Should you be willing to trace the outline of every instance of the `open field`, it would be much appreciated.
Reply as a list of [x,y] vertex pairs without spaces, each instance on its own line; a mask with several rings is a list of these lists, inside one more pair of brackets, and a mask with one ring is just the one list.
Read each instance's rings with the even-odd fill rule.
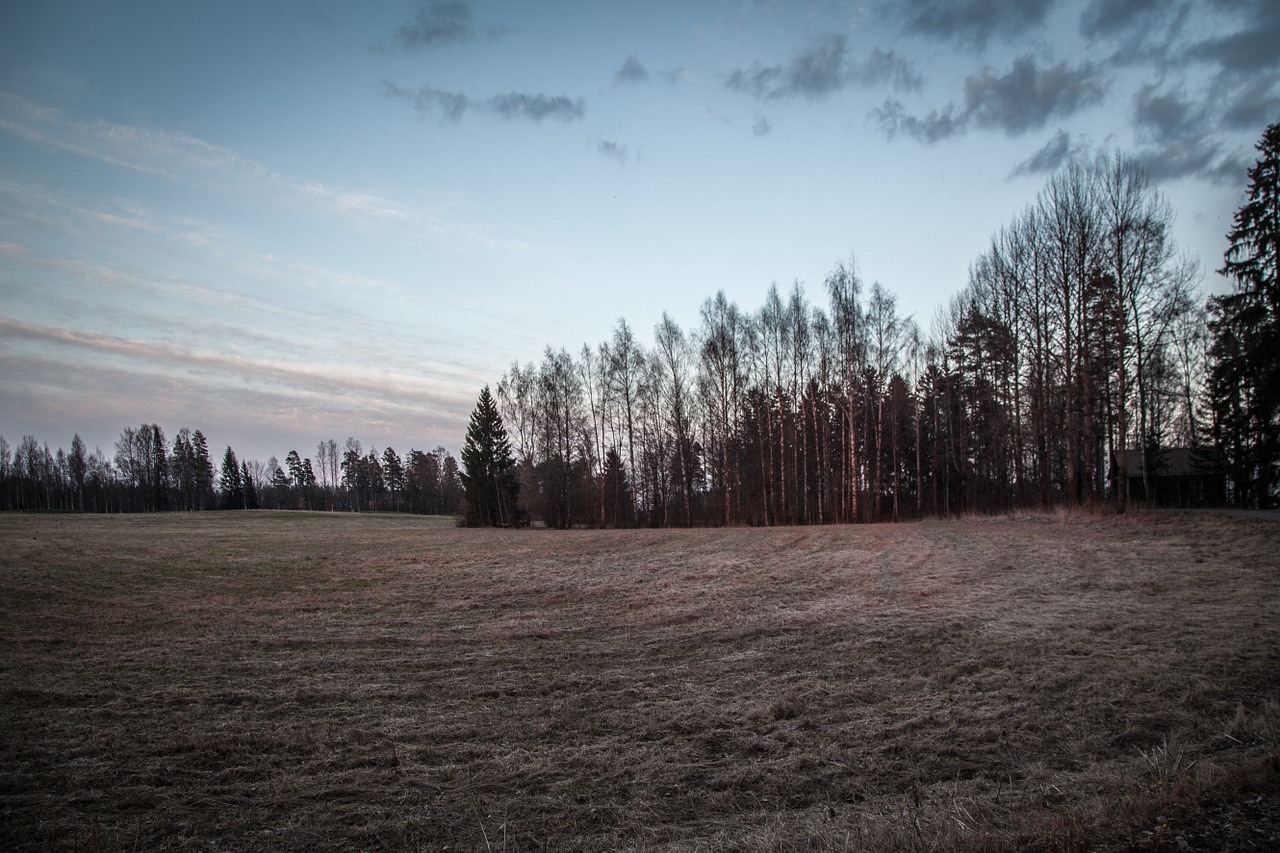
[[1093,519],[1052,516],[860,527],[669,531],[468,531],[418,517],[250,513],[142,516],[0,515],[0,848],[11,850],[294,850],[353,849],[470,850],[1179,850],[1272,849],[1280,844],[1280,523],[1210,514],[1152,514]]

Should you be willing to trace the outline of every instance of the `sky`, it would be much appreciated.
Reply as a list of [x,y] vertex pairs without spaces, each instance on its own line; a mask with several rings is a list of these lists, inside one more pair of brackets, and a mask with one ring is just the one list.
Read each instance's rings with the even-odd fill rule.
[[1280,0],[901,0],[897,2],[341,2],[324,0],[41,2],[0,9],[0,432],[13,447],[24,434],[67,448],[74,432],[109,456],[124,426],[199,427],[214,448],[261,460],[352,436],[369,448],[459,449],[477,394],[515,362],[537,362],[547,346],[572,352],[608,339],[622,317],[647,344],[664,312],[691,332],[703,301],[719,292],[754,312],[771,286],[800,285],[821,306],[828,272],[852,258],[866,285],[878,280],[922,327],[966,284],[969,266],[1066,160],[1121,153],[1138,159],[1174,207],[1177,244],[1201,264],[1206,294],[1227,289],[1216,272],[1263,128],[1280,118]]

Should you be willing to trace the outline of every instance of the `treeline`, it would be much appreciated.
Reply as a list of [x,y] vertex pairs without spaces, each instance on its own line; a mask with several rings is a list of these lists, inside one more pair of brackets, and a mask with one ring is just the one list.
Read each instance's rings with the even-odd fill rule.
[[967,285],[923,332],[878,282],[865,289],[854,262],[838,264],[823,284],[823,304],[815,304],[798,282],[785,292],[773,286],[761,307],[746,311],[721,292],[703,302],[697,327],[684,330],[664,313],[648,345],[621,319],[607,340],[576,354],[548,348],[539,364],[513,364],[496,386],[504,442],[510,437],[518,522],[570,526],[764,525],[863,522],[1052,506],[1124,507],[1156,496],[1152,481],[1167,464],[1169,447],[1192,448],[1193,469],[1177,499],[1185,504],[1230,502],[1263,506],[1272,496],[1275,450],[1255,455],[1253,468],[1231,467],[1220,441],[1224,403],[1208,393],[1215,364],[1196,264],[1179,253],[1172,238],[1173,210],[1134,161],[1118,156],[1063,168],[972,264]]
[[432,514],[456,514],[461,507],[462,491],[458,462],[441,446],[430,452],[411,449],[403,458],[392,448],[365,451],[359,441],[349,437],[341,448],[333,438],[318,443],[314,457],[305,457],[291,449],[282,465],[274,456],[266,461],[240,460],[229,445],[215,464],[203,432],[181,428],[170,445],[158,424],[124,428],[110,458],[99,449],[89,451],[77,433],[67,451],[59,447],[56,452],[29,434],[14,448],[0,435],[0,510],[27,509],[106,512],[192,511],[218,509],[304,509],[334,511],[389,511]]

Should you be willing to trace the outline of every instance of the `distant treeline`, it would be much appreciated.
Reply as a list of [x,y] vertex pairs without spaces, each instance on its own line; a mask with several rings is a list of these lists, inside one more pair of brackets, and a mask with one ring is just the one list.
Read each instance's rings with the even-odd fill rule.
[[0,436],[0,510],[28,509],[106,512],[190,511],[220,509],[305,509],[335,511],[390,511],[433,514],[457,514],[461,504],[461,486],[457,461],[442,447],[430,452],[412,450],[403,458],[392,448],[365,453],[359,441],[349,437],[342,449],[333,438],[317,444],[315,456],[308,458],[291,449],[282,465],[274,456],[265,462],[239,459],[229,445],[215,467],[203,432],[181,428],[170,445],[158,424],[124,428],[110,458],[99,449],[89,451],[77,433],[67,451],[60,447],[55,452],[28,434],[14,449]]
[[1222,271],[1237,281],[1237,293],[1204,301],[1197,291],[1200,270],[1173,245],[1173,210],[1135,162],[1121,156],[1064,168],[972,264],[967,285],[924,333],[877,281],[866,292],[853,262],[838,264],[825,281],[826,308],[812,303],[799,283],[783,293],[774,285],[760,309],[746,312],[721,292],[703,302],[699,325],[686,331],[664,313],[647,347],[621,319],[606,342],[577,353],[547,349],[539,365],[516,363],[500,378],[493,405],[482,395],[462,458],[490,460],[465,480],[482,511],[466,514],[470,523],[544,523],[549,526],[769,525],[875,521],[1052,506],[1125,508],[1132,502],[1266,506],[1275,501],[1280,450],[1280,298],[1277,281],[1280,126],[1271,127],[1259,148],[1265,156],[1251,172],[1250,202],[1237,217]]

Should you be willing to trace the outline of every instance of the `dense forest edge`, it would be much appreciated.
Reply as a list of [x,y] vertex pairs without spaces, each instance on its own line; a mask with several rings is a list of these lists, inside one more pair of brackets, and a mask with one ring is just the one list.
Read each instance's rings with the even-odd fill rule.
[[1061,507],[1124,513],[1131,505],[1271,507],[1280,500],[1280,129],[1280,122],[1264,130],[1219,271],[1233,283],[1233,292],[1204,299],[1199,265],[1174,245],[1174,210],[1136,162],[1120,154],[1065,166],[971,264],[967,284],[922,330],[878,281],[866,288],[853,259],[837,264],[823,284],[826,308],[812,302],[799,281],[784,291],[772,285],[760,309],[746,312],[721,291],[703,303],[697,327],[686,331],[664,313],[647,347],[623,318],[604,342],[576,354],[548,347],[540,363],[513,364],[477,401],[458,462],[446,451],[364,451],[358,440],[320,442],[313,460],[290,450],[284,462],[240,461],[228,446],[216,471],[203,433],[181,429],[170,446],[158,424],[124,429],[112,459],[74,438],[69,453],[25,436],[14,450],[0,437],[0,508],[113,512],[253,508],[394,511],[455,514],[468,525],[579,527],[784,525],[865,522]]
[[441,446],[430,452],[411,449],[403,458],[392,448],[364,450],[359,439],[350,438],[340,447],[334,438],[317,444],[315,457],[308,458],[291,449],[284,460],[241,460],[229,445],[215,467],[205,434],[182,427],[169,445],[159,424],[144,424],[123,429],[110,458],[99,449],[88,451],[78,434],[73,437],[69,453],[60,448],[55,453],[28,434],[11,453],[7,441],[0,436],[0,508],[12,510],[51,510],[97,512],[135,512],[263,509],[334,511],[386,511],[455,516],[462,506],[463,496],[457,460]]

